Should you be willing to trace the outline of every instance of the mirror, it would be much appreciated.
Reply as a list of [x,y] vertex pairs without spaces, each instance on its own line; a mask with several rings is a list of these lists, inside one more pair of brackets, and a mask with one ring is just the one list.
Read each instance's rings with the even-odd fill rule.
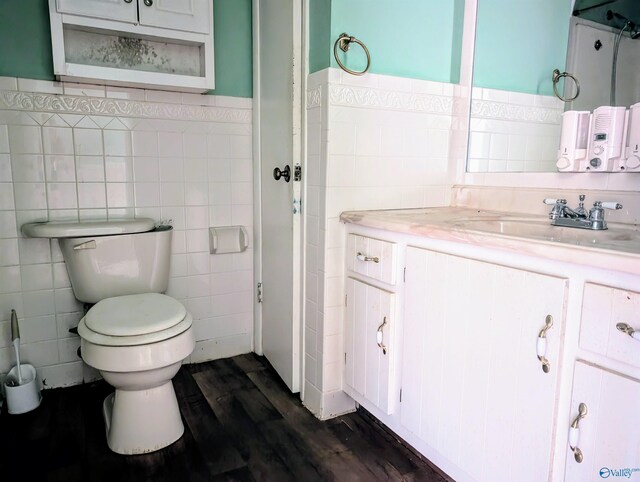
[[[632,105],[640,100],[640,23],[640,2],[636,0],[574,0],[552,0],[478,0],[478,7],[467,172],[556,172],[556,159],[560,136],[561,114],[566,110],[592,110],[603,105]],[[573,74],[580,83],[580,95],[572,102],[563,102],[554,95],[552,78],[554,69]],[[571,79],[562,78],[557,85],[558,92],[569,99],[576,94],[576,85]],[[618,38],[616,81],[612,83],[614,53]],[[615,103],[610,101],[615,94]]]

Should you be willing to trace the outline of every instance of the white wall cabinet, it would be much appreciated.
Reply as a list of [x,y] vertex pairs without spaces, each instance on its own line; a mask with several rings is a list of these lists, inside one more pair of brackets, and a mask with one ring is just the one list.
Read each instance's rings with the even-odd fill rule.
[[192,92],[203,92],[214,88],[213,25],[212,0],[49,0],[54,72],[60,79],[103,84],[153,88]]
[[344,340],[345,358],[344,380],[346,393],[363,396],[375,406],[388,414],[393,412],[398,395],[392,375],[397,349],[395,338],[395,294],[372,286],[349,277],[346,281],[346,310]]
[[[587,408],[586,414],[578,423],[577,449],[581,451],[583,459],[581,463],[576,462],[575,455],[570,449],[567,452],[565,481],[598,481],[609,478],[613,480],[636,480],[640,475],[640,431],[636,410],[640,405],[640,382],[636,380],[578,361],[575,367],[574,384],[571,405],[572,422],[578,416],[579,406],[582,402]],[[636,472],[623,473],[624,469],[636,469]]]
[[[424,440],[478,481],[541,481],[547,479],[551,462],[554,418],[558,380],[558,356],[563,325],[566,280],[455,256],[409,247],[406,256],[406,270],[404,328],[404,344],[402,352],[402,424]],[[537,339],[548,315],[552,317],[553,325],[546,336],[549,371],[544,373],[536,353]]]

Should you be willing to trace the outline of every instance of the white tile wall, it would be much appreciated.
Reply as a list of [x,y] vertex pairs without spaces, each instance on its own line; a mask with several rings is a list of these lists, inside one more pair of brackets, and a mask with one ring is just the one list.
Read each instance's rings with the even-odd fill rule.
[[474,88],[470,126],[468,172],[543,172],[554,171],[560,137],[560,116],[563,110],[563,103],[557,99],[548,96],[518,93],[482,88]]
[[450,186],[450,138],[453,119],[453,89],[447,84],[403,79],[371,74],[361,78],[349,76],[336,69],[328,69],[311,75],[308,82],[308,98],[313,100],[307,113],[308,158],[307,167],[306,217],[305,381],[307,394],[321,394],[307,397],[304,404],[321,418],[350,409],[347,397],[341,398],[341,406],[337,408],[334,395],[341,391],[342,363],[342,306],[344,298],[344,226],[338,221],[341,211],[357,209],[400,208],[448,205]]
[[[191,361],[201,361],[251,351],[253,323],[253,253],[251,247],[245,253],[211,256],[208,251],[208,230],[209,225],[243,224],[252,232],[252,200],[251,100],[190,96],[182,106],[182,94],[147,92],[141,90],[0,78],[0,88],[49,95],[67,95],[119,99],[118,108],[127,111],[127,102],[137,102],[129,112],[148,112],[143,117],[114,115],[110,110],[88,114],[83,111],[40,111],[0,103],[0,373],[6,373],[15,360],[9,333],[10,309],[16,309],[20,320],[24,361],[34,364],[48,387],[68,385],[96,378],[96,372],[83,365],[76,355],[79,339],[67,331],[80,320],[84,309],[74,297],[57,241],[24,238],[18,230],[23,223],[38,220],[73,220],[148,216],[158,219],[172,219],[174,228],[169,293],[184,303],[194,317],[197,345]],[[144,106],[143,100],[153,100],[153,106]]]

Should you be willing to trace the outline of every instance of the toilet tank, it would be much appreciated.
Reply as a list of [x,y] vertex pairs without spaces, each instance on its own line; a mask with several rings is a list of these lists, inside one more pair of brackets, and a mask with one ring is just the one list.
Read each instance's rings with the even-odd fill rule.
[[59,242],[74,293],[78,300],[88,303],[95,303],[103,299],[116,296],[147,293],[162,293],[166,291],[168,284],[171,248],[172,228],[168,226],[161,226],[151,231],[143,233],[61,238]]

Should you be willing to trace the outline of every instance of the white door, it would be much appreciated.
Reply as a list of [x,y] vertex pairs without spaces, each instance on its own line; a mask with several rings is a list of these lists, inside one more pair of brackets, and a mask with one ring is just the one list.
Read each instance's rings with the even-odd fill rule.
[[567,447],[566,470],[565,481],[600,481],[604,479],[617,480],[640,480],[640,425],[637,420],[637,409],[640,405],[640,382],[581,362],[576,362],[571,407],[571,418],[568,425],[577,418],[580,404],[586,405],[586,416],[577,422],[579,435],[576,446],[582,455],[582,462],[578,463],[572,450]]
[[[256,47],[257,72],[254,76],[257,89],[256,101],[258,113],[257,133],[259,140],[261,223],[261,275],[257,278],[262,281],[261,339],[262,351],[292,392],[298,392],[300,388],[300,205],[294,203],[294,199],[299,200],[301,183],[294,180],[295,165],[300,163],[301,99],[300,75],[301,31],[301,13],[299,3],[292,0],[257,1],[257,40]],[[285,172],[285,166],[289,166],[289,182],[283,174],[277,181],[274,176],[274,168]],[[261,340],[257,336],[258,353]]]
[[57,12],[82,15],[99,18],[115,20],[127,22],[135,24],[138,22],[137,9],[137,0],[132,0],[130,3],[123,0],[56,0]]
[[[139,6],[140,23],[144,25],[191,32],[202,33],[209,33],[212,20],[212,15],[209,7],[214,4],[209,0],[138,0]],[[227,39],[227,41],[233,41],[233,39]]]

